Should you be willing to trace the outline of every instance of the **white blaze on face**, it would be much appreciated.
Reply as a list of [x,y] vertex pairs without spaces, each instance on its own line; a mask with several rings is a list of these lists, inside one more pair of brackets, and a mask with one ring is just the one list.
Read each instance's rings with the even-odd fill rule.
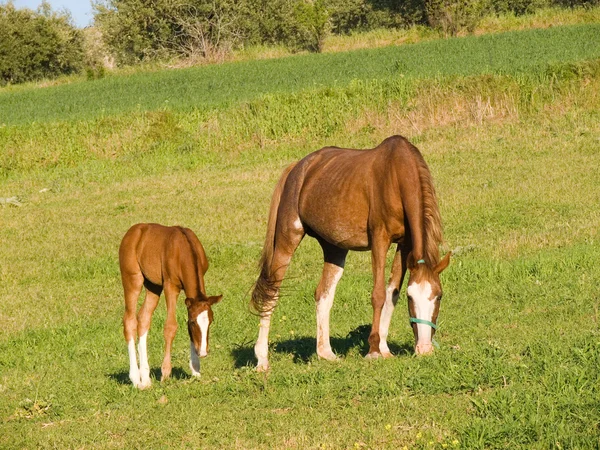
[[208,330],[210,323],[208,315],[208,311],[204,311],[198,315],[196,319],[201,331],[201,339],[200,352],[199,357],[203,357],[207,356],[207,346]]
[[[413,283],[407,287],[407,294],[412,298],[416,318],[429,321],[431,322],[435,308],[435,299],[430,299],[432,291],[431,284],[426,281],[419,283]],[[417,322],[418,340],[417,345],[431,346],[432,333],[433,329],[428,324],[418,324]]]

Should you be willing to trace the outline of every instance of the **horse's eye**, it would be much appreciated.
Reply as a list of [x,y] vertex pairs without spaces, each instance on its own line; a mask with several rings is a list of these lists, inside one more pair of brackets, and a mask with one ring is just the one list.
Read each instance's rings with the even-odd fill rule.
[[413,299],[411,295],[407,295],[408,299],[408,300],[412,302],[413,300]]
[[438,297],[438,301],[441,302],[442,298],[442,294],[441,293]]

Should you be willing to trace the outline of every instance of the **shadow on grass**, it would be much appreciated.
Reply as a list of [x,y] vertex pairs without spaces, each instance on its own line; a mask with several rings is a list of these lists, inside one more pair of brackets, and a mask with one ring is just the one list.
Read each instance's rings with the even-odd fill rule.
[[[332,349],[339,356],[345,357],[353,348],[358,348],[362,355],[366,355],[369,349],[368,338],[372,326],[368,324],[364,324],[351,331],[345,338],[330,338]],[[307,363],[316,352],[316,338],[304,337],[277,342],[270,350],[279,353],[285,353],[292,354],[294,363]],[[234,364],[236,368],[255,365],[256,361],[253,348],[254,342],[250,343],[246,343],[232,350],[232,355],[234,359]],[[394,355],[398,356],[413,355],[413,347],[411,343],[406,343],[399,345],[392,343],[388,343],[390,350]]]
[[[121,385],[126,385],[131,384],[128,371],[121,371],[119,372],[108,374],[108,378],[116,382]],[[183,380],[192,378],[192,376],[183,369],[179,367],[172,367],[171,379],[179,380]],[[161,373],[161,369],[159,367],[151,369],[150,374],[151,378],[153,382],[160,381]]]

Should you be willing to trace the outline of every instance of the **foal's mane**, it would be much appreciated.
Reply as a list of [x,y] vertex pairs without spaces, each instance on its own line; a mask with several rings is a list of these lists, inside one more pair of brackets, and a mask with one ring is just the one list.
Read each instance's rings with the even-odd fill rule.
[[434,186],[432,177],[426,162],[417,148],[411,145],[417,166],[420,180],[422,196],[423,213],[424,235],[423,235],[425,259],[434,267],[440,260],[439,247],[443,242],[442,224]]

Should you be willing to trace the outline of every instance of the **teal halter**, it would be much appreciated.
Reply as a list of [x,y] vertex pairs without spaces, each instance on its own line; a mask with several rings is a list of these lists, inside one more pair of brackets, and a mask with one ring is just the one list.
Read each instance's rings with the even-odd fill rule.
[[[427,320],[410,317],[409,320],[410,323],[418,323],[428,325],[434,329],[435,330],[437,330],[438,326],[432,322]],[[440,347],[439,343],[433,338],[432,337],[432,342],[433,346],[437,349],[441,348]]]

